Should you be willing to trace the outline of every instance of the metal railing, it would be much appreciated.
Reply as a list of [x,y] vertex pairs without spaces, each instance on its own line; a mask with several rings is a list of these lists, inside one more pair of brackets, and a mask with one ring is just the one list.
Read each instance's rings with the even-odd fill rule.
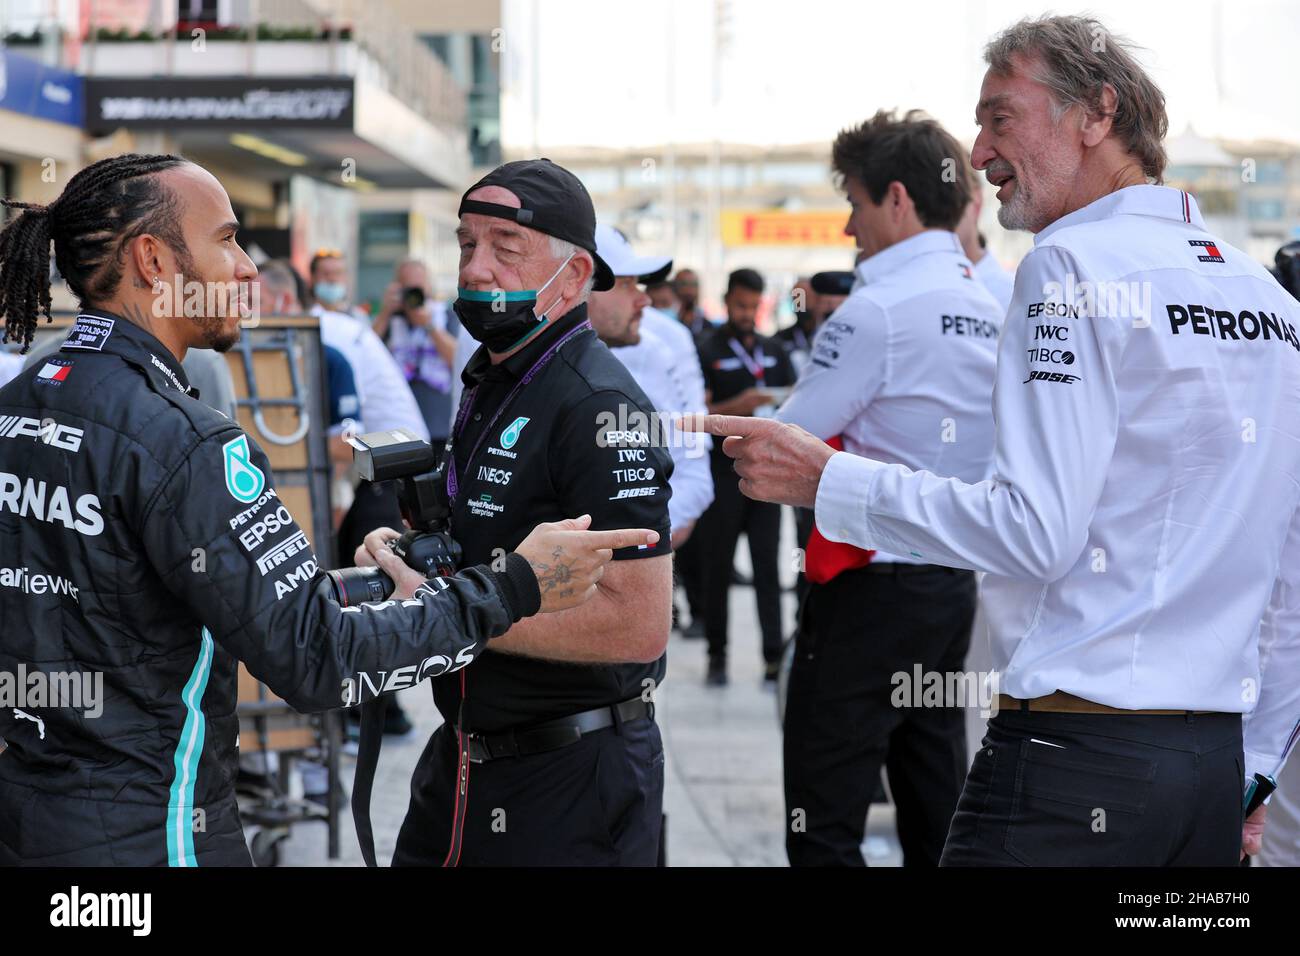
[[[259,25],[275,28],[309,28],[320,42],[330,44],[329,62],[333,72],[348,72],[343,64],[355,61],[356,71],[435,124],[461,127],[466,121],[466,93],[437,56],[415,34],[411,27],[401,22],[396,10],[382,0],[235,0],[236,22],[227,25],[247,28],[250,71],[255,60],[255,45],[279,42],[257,39]],[[162,11],[162,5],[153,4],[147,30],[169,46],[188,37],[178,37],[174,6]],[[94,65],[95,31],[92,26],[85,63]],[[347,44],[354,44],[361,56],[354,59],[345,55]],[[174,70],[174,56],[166,57],[168,74]],[[90,0],[92,25],[94,21],[94,0]]]

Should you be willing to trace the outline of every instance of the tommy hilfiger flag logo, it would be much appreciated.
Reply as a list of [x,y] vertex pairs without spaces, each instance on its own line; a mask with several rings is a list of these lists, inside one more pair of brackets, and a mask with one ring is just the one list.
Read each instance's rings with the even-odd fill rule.
[[1202,248],[1205,254],[1197,256],[1198,260],[1202,262],[1224,263],[1224,258],[1213,241],[1203,240],[1188,240],[1189,246]]
[[61,384],[68,376],[72,367],[71,363],[65,364],[51,361],[46,363],[37,374],[38,379],[43,380],[49,384]]

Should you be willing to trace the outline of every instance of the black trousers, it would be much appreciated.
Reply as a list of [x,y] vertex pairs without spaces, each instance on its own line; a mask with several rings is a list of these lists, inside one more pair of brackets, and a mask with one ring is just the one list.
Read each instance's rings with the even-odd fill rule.
[[972,572],[929,566],[871,565],[842,573],[826,585],[812,584],[803,606],[788,686],[783,743],[788,859],[792,865],[864,866],[861,850],[869,807],[884,766],[896,806],[897,828],[906,866],[937,865],[966,771],[964,711],[958,706],[914,706],[922,692],[901,694],[921,674],[961,672],[968,647],[976,600],[976,586]]
[[698,531],[699,524],[683,546],[674,550],[674,570],[676,579],[682,586],[685,593],[688,607],[693,621],[697,619],[703,621],[705,613],[704,586],[703,547]]
[[751,500],[741,493],[729,458],[723,466],[714,465],[715,499],[701,519],[692,537],[699,536],[703,550],[704,616],[710,661],[726,662],[728,635],[728,600],[736,546],[741,532],[747,537],[753,570],[753,581],[765,663],[779,662],[782,648],[780,590],[778,572],[781,505]]
[[[658,861],[664,779],[664,755],[659,730],[653,720],[642,719],[587,734],[570,746],[548,752],[469,765],[468,790],[459,865],[464,866],[655,866]],[[444,724],[430,739],[413,775],[409,808],[398,838],[393,866],[442,866],[448,857],[456,798],[457,756],[455,727]]]
[[983,743],[972,764],[944,850],[942,866],[1237,866],[1241,844],[1243,775],[1241,715],[1139,715],[1024,713],[1002,710],[991,719]]

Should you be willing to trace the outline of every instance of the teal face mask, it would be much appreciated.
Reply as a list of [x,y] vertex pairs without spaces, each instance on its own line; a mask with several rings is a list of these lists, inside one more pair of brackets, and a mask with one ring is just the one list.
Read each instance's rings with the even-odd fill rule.
[[538,297],[558,276],[574,256],[570,255],[547,281],[538,290],[473,290],[458,287],[458,297],[453,306],[453,310],[472,337],[487,347],[490,352],[499,354],[508,352],[540,330],[549,319],[544,311],[539,317],[534,310]]
[[313,294],[318,301],[327,305],[340,303],[345,299],[347,292],[347,287],[344,283],[326,282],[318,282],[313,285]]

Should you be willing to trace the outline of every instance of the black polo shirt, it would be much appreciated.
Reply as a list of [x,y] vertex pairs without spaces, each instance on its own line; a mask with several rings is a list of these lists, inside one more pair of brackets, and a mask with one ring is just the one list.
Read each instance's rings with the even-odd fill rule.
[[[452,533],[463,547],[465,566],[490,562],[517,547],[537,524],[591,513],[593,530],[643,527],[660,532],[657,545],[615,551],[614,560],[638,559],[671,553],[668,501],[672,460],[655,425],[654,408],[631,376],[586,323],[586,304],[569,312],[520,351],[494,367],[483,347],[472,356],[462,376],[465,385],[454,442],[457,492],[451,514]],[[646,677],[660,684],[665,672],[665,657],[651,664],[588,665],[554,662],[493,651],[489,648],[465,671],[432,681],[436,703],[446,720],[455,723],[461,699],[461,673],[465,674],[465,728],[490,733],[612,704],[642,694]]]
[[[725,401],[752,387],[788,387],[795,385],[796,375],[787,350],[779,340],[754,333],[748,350],[728,322],[706,333],[697,342],[704,380],[712,402]],[[722,451],[722,441],[714,441],[712,457],[715,465],[727,464],[726,472],[731,475],[730,460]],[[761,378],[756,372],[761,369]]]

